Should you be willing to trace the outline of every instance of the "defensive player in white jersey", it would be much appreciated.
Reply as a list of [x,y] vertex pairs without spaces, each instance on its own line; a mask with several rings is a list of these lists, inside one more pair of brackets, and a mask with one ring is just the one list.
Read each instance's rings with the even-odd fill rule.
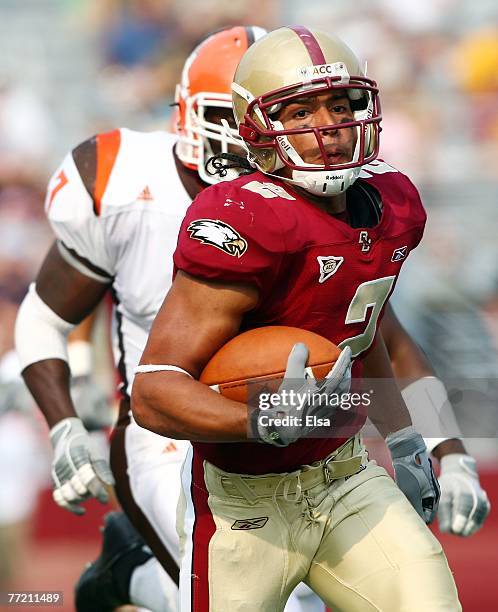
[[[179,469],[188,443],[165,439],[137,426],[129,417],[129,396],[134,371],[145,345],[149,328],[172,280],[172,259],[180,223],[191,200],[202,188],[220,179],[205,170],[205,163],[214,151],[225,151],[237,141],[220,123],[220,117],[232,118],[230,84],[237,64],[245,49],[265,31],[256,27],[233,27],[210,36],[188,57],[177,92],[179,137],[166,132],[140,133],[125,129],[100,134],[76,147],[64,160],[50,182],[46,202],[46,213],[57,237],[20,311],[17,327],[17,345],[26,381],[47,419],[54,448],[53,477],[55,502],[78,514],[84,513],[80,503],[90,495],[106,502],[105,485],[113,484],[122,507],[166,571],[162,571],[148,552],[142,551],[130,525],[114,514],[107,520],[106,529],[111,540],[107,557],[114,558],[116,540],[122,553],[130,552],[114,571],[117,581],[113,592],[107,588],[91,592],[95,585],[86,585],[77,599],[77,610],[94,610],[97,600],[101,610],[132,601],[155,611],[176,609],[178,543],[175,529],[176,505],[180,488]],[[66,391],[68,379],[65,334],[99,303],[110,288],[114,301],[113,332],[116,364],[122,379],[120,416],[111,438],[111,472],[103,457],[97,456]],[[34,347],[32,341],[33,325],[41,342]]]
[[[179,139],[165,132],[143,134],[124,129],[99,135],[76,148],[55,173],[48,190],[46,209],[57,238],[22,306],[17,324],[17,346],[22,360],[23,375],[49,423],[55,453],[53,466],[55,502],[73,512],[82,513],[81,502],[93,495],[103,501],[108,497],[102,484],[112,484],[112,477],[104,459],[95,455],[69,396],[65,334],[96,306],[110,287],[113,294],[116,362],[121,374],[123,398],[119,422],[113,437],[111,459],[118,497],[126,512],[170,575],[158,574],[148,553],[141,553],[130,532],[130,547],[121,546],[123,560],[113,575],[117,583],[107,602],[100,601],[107,609],[130,600],[130,592],[139,594],[134,601],[155,610],[174,608],[177,547],[174,519],[178,488],[178,472],[186,444],[160,437],[129,422],[128,399],[131,382],[152,321],[171,282],[172,264],[168,264],[176,245],[178,228],[192,197],[215,179],[204,167],[212,152],[226,151],[230,141],[236,142],[218,122],[230,106],[230,81],[239,57],[258,34],[257,28],[234,28],[208,38],[187,61],[178,92]],[[448,510],[447,528],[464,534],[478,528],[486,516],[486,500],[477,479],[460,468],[455,478],[449,478],[446,490],[450,500],[464,477],[477,503]],[[410,372],[410,362],[421,364],[417,347],[408,338],[405,351],[398,358]],[[455,459],[464,451],[458,441],[441,441],[437,449]],[[154,598],[151,580],[162,580],[166,592]],[[393,314],[393,342],[402,331]],[[432,374],[419,368],[410,375],[417,378]]]

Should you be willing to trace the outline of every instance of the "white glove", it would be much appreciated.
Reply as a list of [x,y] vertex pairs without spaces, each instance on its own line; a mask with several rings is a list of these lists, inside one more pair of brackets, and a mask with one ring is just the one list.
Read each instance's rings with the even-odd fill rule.
[[490,504],[486,492],[481,488],[476,467],[476,462],[470,455],[454,453],[442,457],[440,462],[441,472],[439,478],[441,489],[441,497],[438,515],[439,528],[441,532],[448,532],[462,536],[469,536],[476,532],[483,524],[490,510]]
[[104,485],[110,486],[115,483],[107,461],[92,439],[79,418],[71,417],[60,421],[49,431],[54,453],[52,465],[52,478],[54,486],[53,497],[55,502],[60,506],[78,515],[85,514],[85,509],[79,504],[90,497],[94,497],[104,504],[108,502],[108,494]]
[[440,497],[440,488],[432,467],[432,462],[428,456],[426,446],[422,437],[413,427],[409,426],[387,436],[385,440],[391,454],[397,484],[417,512],[426,523],[430,524],[435,518]]
[[[302,343],[296,343],[290,352],[284,378],[277,394],[271,396],[280,395],[282,401],[276,402],[266,408],[256,407],[252,412],[250,418],[251,435],[260,441],[280,447],[284,447],[311,433],[318,426],[310,423],[332,417],[340,403],[335,400],[344,393],[349,392],[351,381],[351,351],[349,346],[342,350],[336,362],[323,381],[318,382],[305,371],[309,353],[307,346]],[[292,401],[292,395],[305,399]],[[289,422],[285,424],[278,424],[284,418]],[[312,397],[310,401],[305,400]]]

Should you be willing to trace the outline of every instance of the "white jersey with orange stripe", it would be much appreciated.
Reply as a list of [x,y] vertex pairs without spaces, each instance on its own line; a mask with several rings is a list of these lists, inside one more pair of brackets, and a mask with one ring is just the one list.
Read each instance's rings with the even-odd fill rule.
[[163,131],[144,133],[124,129],[100,135],[68,154],[50,181],[46,201],[46,214],[62,248],[84,272],[111,281],[115,303],[113,325],[115,358],[129,394],[135,366],[139,362],[153,320],[172,281],[173,265],[172,258],[180,225],[191,200],[177,172],[173,150],[177,136]]

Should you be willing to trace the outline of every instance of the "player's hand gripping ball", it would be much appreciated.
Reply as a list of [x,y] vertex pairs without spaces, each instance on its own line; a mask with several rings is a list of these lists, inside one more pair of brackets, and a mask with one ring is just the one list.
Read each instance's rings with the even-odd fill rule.
[[283,326],[269,326],[248,331],[232,339],[215,354],[202,372],[200,379],[226,397],[250,404],[250,437],[277,446],[285,446],[313,432],[319,424],[323,423],[332,417],[338,405],[337,398],[349,391],[351,378],[351,353],[349,348],[342,350],[325,338],[307,330]]

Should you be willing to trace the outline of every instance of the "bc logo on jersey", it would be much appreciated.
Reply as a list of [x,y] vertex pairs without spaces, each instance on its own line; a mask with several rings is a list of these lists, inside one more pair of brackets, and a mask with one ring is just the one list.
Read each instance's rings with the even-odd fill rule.
[[360,230],[358,243],[361,245],[361,251],[365,253],[369,252],[372,244],[372,240],[369,236],[368,231],[361,231]]
[[223,221],[208,219],[200,219],[191,222],[187,229],[192,239],[200,241],[203,244],[207,244],[217,248],[232,256],[240,257],[244,254],[248,247],[247,241],[232,227]]

